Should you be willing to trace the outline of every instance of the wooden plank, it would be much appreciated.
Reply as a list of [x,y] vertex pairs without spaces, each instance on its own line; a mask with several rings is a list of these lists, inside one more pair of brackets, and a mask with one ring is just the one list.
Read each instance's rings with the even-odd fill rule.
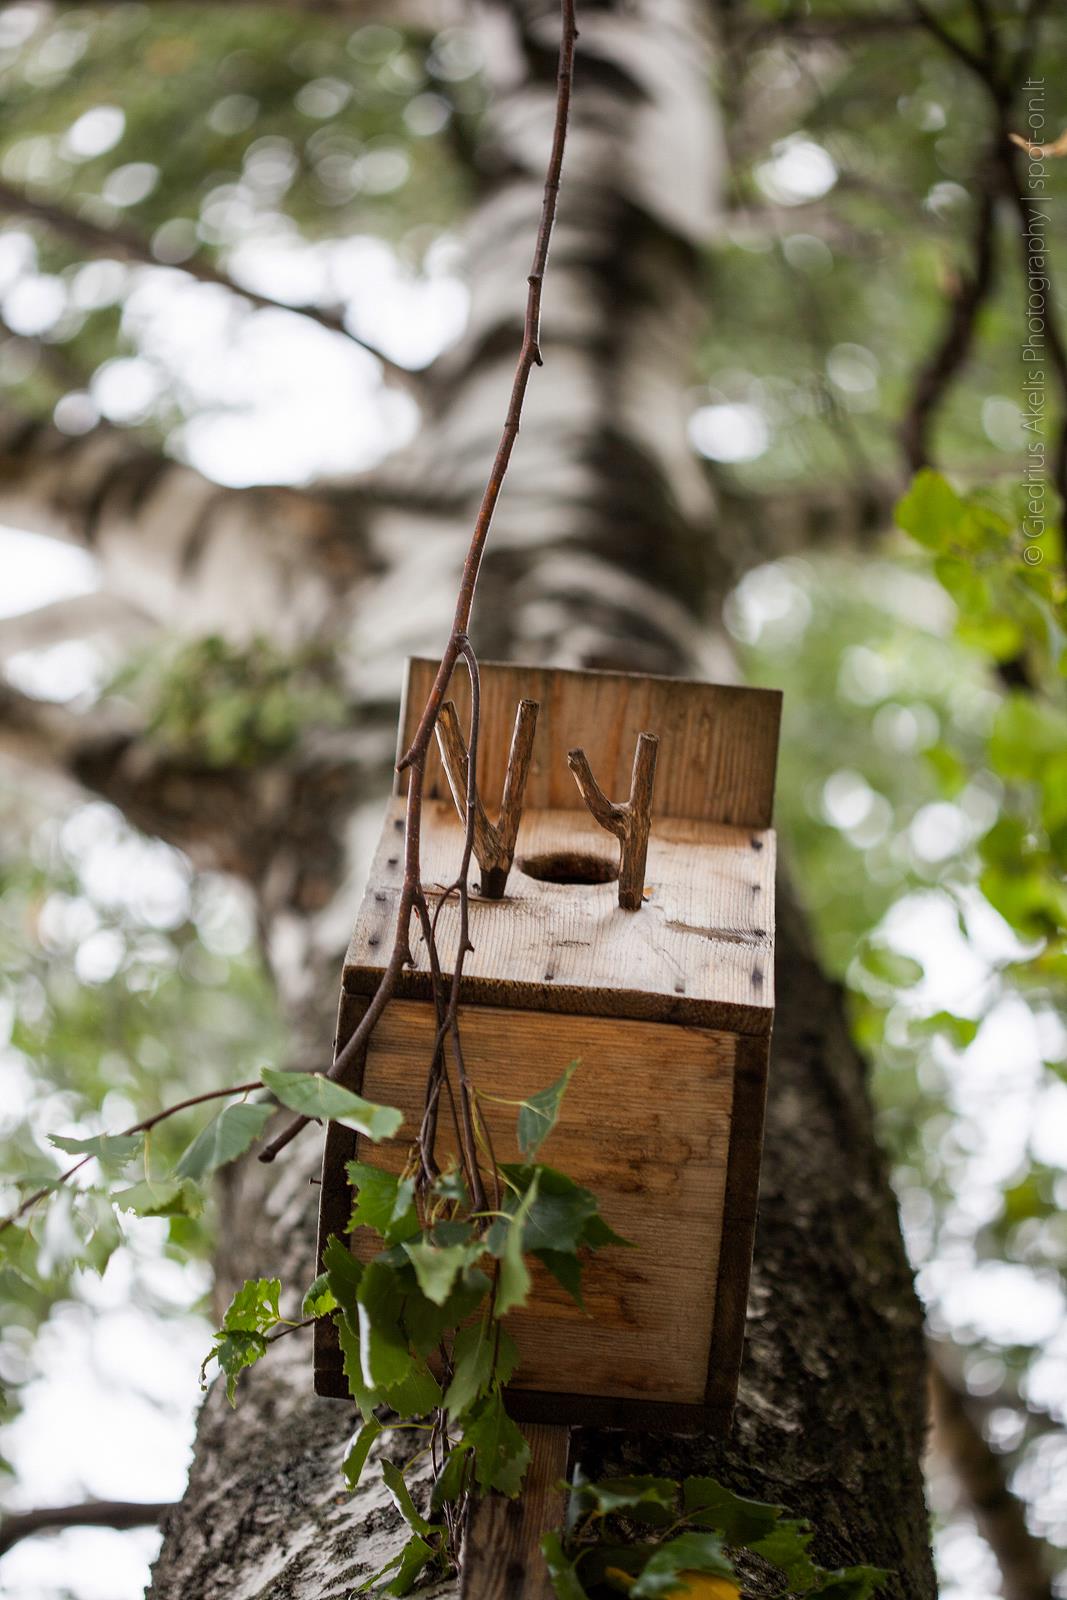
[[748,1291],[758,1206],[758,1194],[770,1043],[769,1039],[739,1038],[735,1065],[732,1136],[724,1199],[723,1234],[720,1250],[713,1331],[705,1402],[710,1411],[722,1417],[728,1426],[738,1386],[745,1333]]
[[523,1429],[530,1445],[531,1457],[521,1497],[512,1501],[494,1493],[476,1502],[466,1537],[461,1570],[460,1600],[554,1600],[554,1591],[539,1544],[543,1533],[563,1527],[566,1496],[558,1486],[567,1476],[570,1435],[567,1427],[533,1423]]
[[[654,819],[646,867],[648,896],[639,912],[619,908],[614,882],[567,884],[543,881],[522,870],[552,857],[589,858],[611,873],[619,847],[584,810],[526,812],[519,832],[517,857],[502,900],[471,899],[471,936],[475,948],[464,965],[464,993],[473,1002],[674,1022],[765,1035],[771,1026],[774,1001],[773,976],[775,837],[772,830],[755,831],[679,818]],[[391,946],[402,879],[403,800],[396,796],[391,804],[345,966],[344,985],[353,993],[372,994]],[[430,899],[453,879],[462,851],[462,834],[452,801],[426,802],[423,820],[423,881]],[[403,975],[398,994],[430,996],[426,947],[417,928],[413,932],[414,967]],[[454,899],[441,914],[438,945],[446,973],[458,938],[458,908]]]
[[[481,663],[482,710],[478,770],[479,791],[487,808],[499,805],[516,706],[523,697],[539,701],[540,709],[525,803],[527,809],[579,809],[582,803],[566,763],[566,751],[581,745],[605,793],[613,800],[626,799],[637,734],[646,730],[660,739],[655,808],[656,817],[681,817],[759,829],[771,826],[781,700],[779,691],[697,683],[679,679]],[[399,736],[400,751],[407,748],[429,693],[439,663],[419,658],[409,661]],[[469,684],[463,664],[456,667],[449,690],[465,730],[469,722]],[[436,747],[430,747],[426,794],[447,800],[448,788]],[[397,791],[406,787],[406,778],[399,777]]]
[[[508,1317],[521,1357],[513,1388],[649,1402],[700,1405],[705,1396],[728,1157],[736,1040],[729,1035],[681,1027],[523,1013],[504,1008],[462,1007],[460,1021],[469,1076],[487,1094],[480,1104],[499,1162],[517,1161],[515,1107],[487,1099],[519,1100],[552,1082],[572,1059],[580,1058],[556,1127],[542,1148],[541,1158],[592,1189],[609,1224],[637,1248],[608,1248],[592,1255],[583,1273],[584,1314],[549,1273],[535,1263],[532,1303]],[[421,1115],[433,1027],[433,1010],[420,1002],[395,1001],[386,1009],[368,1047],[361,1092],[405,1111],[406,1124],[400,1138],[380,1146],[360,1141],[360,1159],[397,1171],[405,1165]],[[442,1114],[438,1142],[439,1159],[456,1150],[454,1131]],[[352,1240],[355,1252],[369,1258],[381,1245],[359,1230]]]

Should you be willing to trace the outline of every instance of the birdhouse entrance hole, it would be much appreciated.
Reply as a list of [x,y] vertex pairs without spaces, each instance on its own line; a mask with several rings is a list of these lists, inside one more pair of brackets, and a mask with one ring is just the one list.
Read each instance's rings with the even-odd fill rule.
[[619,875],[618,863],[607,858],[589,853],[563,850],[522,858],[518,862],[519,870],[528,877],[541,882],[564,885],[600,885],[616,881]]

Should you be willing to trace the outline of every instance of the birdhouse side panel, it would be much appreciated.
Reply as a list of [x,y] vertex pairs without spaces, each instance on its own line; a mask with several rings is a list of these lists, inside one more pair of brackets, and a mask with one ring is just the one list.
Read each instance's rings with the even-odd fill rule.
[[[693,1028],[472,1006],[460,1010],[464,1055],[499,1162],[518,1161],[515,1106],[499,1102],[521,1100],[552,1082],[572,1060],[579,1061],[557,1124],[538,1156],[594,1192],[605,1220],[635,1248],[609,1247],[590,1255],[583,1276],[584,1312],[549,1274],[537,1266],[530,1304],[508,1318],[521,1354],[513,1389],[617,1400],[700,1406],[707,1388],[728,1168],[736,1041],[730,1034]],[[408,1161],[421,1116],[435,1021],[431,1007],[419,1001],[396,1001],[387,1009],[367,1051],[361,1093],[405,1111],[405,1128],[396,1140],[377,1146],[360,1141],[359,1159],[399,1172]],[[456,1151],[455,1130],[442,1100],[437,1159],[445,1163]],[[367,1259],[379,1246],[371,1234],[351,1240],[356,1253]]]

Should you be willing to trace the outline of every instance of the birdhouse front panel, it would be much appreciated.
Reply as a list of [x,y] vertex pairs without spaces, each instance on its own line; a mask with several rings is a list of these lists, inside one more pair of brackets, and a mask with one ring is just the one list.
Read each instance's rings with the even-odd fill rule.
[[[635,1247],[596,1251],[583,1269],[584,1313],[543,1269],[535,1267],[532,1301],[508,1319],[521,1354],[508,1405],[518,1419],[680,1428],[722,1425],[736,1392],[755,1213],[773,992],[774,835],[770,824],[780,699],[777,693],[623,675],[483,665],[477,788],[488,811],[500,804],[510,724],[523,697],[541,704],[514,858],[501,899],[470,896],[471,951],[464,966],[460,1021],[465,1059],[499,1161],[518,1161],[513,1103],[543,1089],[578,1060],[557,1124],[538,1156],[595,1192],[605,1220]],[[320,1235],[345,1235],[351,1199],[343,1167],[354,1156],[399,1171],[407,1160],[421,1117],[435,1026],[426,947],[413,924],[412,962],[348,1082],[369,1098],[404,1110],[406,1126],[392,1143],[371,1146],[337,1125],[328,1129]],[[344,969],[338,1044],[350,1037],[378,983],[392,944],[403,871],[403,781],[390,805]],[[591,816],[567,768],[567,750],[579,744],[608,793],[626,794],[637,735],[657,734],[659,751],[640,910],[624,910],[617,892],[619,846]],[[464,833],[437,756],[428,767],[422,831],[422,881],[431,909],[457,873]],[[316,1326],[317,1392],[347,1394],[334,1328]],[[411,662],[399,741],[405,748],[432,683],[434,662]],[[437,930],[442,959],[456,948],[459,912],[455,897],[443,907]],[[469,712],[459,672],[452,693],[461,721]],[[351,1247],[366,1257],[377,1247],[356,1232]],[[442,1159],[451,1150],[443,1117],[438,1140]]]

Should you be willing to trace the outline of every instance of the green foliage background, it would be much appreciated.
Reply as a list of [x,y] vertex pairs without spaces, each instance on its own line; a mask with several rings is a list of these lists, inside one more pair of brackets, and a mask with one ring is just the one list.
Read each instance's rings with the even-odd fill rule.
[[[756,566],[731,595],[726,614],[751,679],[788,688],[777,819],[826,961],[846,988],[856,1037],[865,1050],[934,1338],[984,1411],[986,1430],[1061,1568],[1066,1558],[1067,1328],[1063,1294],[1067,1153],[1052,1150],[1043,1125],[1066,1126],[1067,714],[1062,538],[1052,517],[1041,541],[1023,538],[1022,282],[1009,215],[999,218],[1000,276],[934,429],[934,456],[946,475],[920,478],[893,519],[870,511],[899,474],[898,425],[969,263],[976,188],[989,136],[989,104],[965,66],[920,29],[867,27],[882,6],[752,2],[722,11],[726,51],[720,85],[733,166],[722,240],[706,261],[711,318],[693,412],[741,411],[762,442],[742,458],[708,463],[730,503],[833,498],[841,546]],[[6,182],[101,225],[135,229],[157,260],[176,267],[195,250],[217,263],[249,236],[308,245],[354,235],[384,239],[413,273],[460,218],[474,186],[468,156],[487,99],[472,39],[459,28],[433,36],[253,7],[120,6],[0,9],[0,174]],[[0,1165],[13,1181],[35,1183],[57,1169],[48,1134],[119,1127],[141,1112],[284,1058],[270,990],[238,906],[167,852],[185,893],[164,908],[96,888],[88,842],[104,831],[115,849],[146,851],[112,812],[5,789],[1,999],[11,1027],[2,1069],[15,1090],[0,1125]],[[209,639],[178,657],[139,663],[113,688],[146,704],[157,738],[193,760],[280,761],[307,720],[333,726],[351,713],[331,662],[234,652]],[[11,218],[0,235],[25,276],[52,286],[57,310],[50,324],[0,338],[3,398],[41,413],[69,394],[96,396],[102,366],[140,351],[124,302],[144,268],[93,276],[84,246],[44,225]],[[34,1336],[122,1241],[112,1213],[88,1195],[71,1202],[67,1225],[19,1245],[0,1276],[5,1315],[0,1360],[12,1406],[32,1373]],[[1067,22],[1050,12],[1031,71],[1047,86],[1048,138],[1067,126]],[[165,366],[139,423],[151,438],[170,437],[198,404]],[[122,136],[94,156],[77,155],[69,130],[100,105],[122,108]],[[1066,163],[1051,162],[1047,204],[1056,302],[1062,306]],[[160,1249],[207,1253],[211,1215],[169,1217]],[[998,1283],[1002,1298],[1043,1296],[1034,1335],[987,1310]],[[933,928],[971,986],[921,968]],[[968,45],[976,42],[972,7],[950,0],[937,13]],[[174,1160],[196,1119],[158,1134],[161,1163]],[[1010,47],[1020,25],[1015,7],[993,5],[998,34]],[[1050,450],[1063,403],[1051,392],[1042,432]],[[789,191],[798,159],[827,180]]]

